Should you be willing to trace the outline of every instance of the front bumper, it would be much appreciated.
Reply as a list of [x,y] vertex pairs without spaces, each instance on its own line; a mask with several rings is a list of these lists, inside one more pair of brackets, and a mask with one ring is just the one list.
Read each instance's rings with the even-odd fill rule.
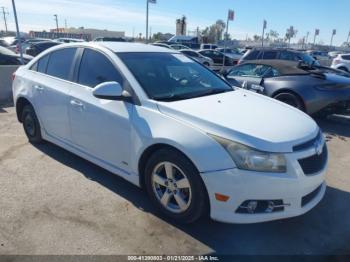
[[[204,173],[201,174],[207,189],[209,195],[210,205],[210,215],[213,220],[230,223],[255,223],[287,218],[301,215],[307,212],[317,205],[323,197],[326,189],[325,176],[327,165],[320,172],[310,175],[305,175],[301,167],[298,162],[299,159],[310,156],[316,152],[312,149],[297,153],[286,154],[287,162],[287,173],[280,174],[274,173],[264,173],[234,169]],[[237,209],[247,200],[282,200],[285,205],[283,211],[279,211],[268,213],[236,213]],[[217,193],[230,197],[226,202],[216,200],[215,195]],[[302,199],[309,195],[313,195],[306,204],[302,203]],[[309,193],[315,192],[315,194]]]

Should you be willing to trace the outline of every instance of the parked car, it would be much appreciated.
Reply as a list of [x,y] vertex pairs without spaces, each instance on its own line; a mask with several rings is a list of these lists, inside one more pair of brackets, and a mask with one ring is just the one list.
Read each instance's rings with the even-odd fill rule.
[[189,47],[181,44],[172,44],[168,46],[171,46],[169,47],[175,50],[179,50],[186,49],[191,50]]
[[218,51],[209,49],[205,49],[207,50],[201,50],[197,52],[206,57],[208,57],[212,59],[214,63],[212,67],[213,70],[222,70],[223,68],[224,58],[225,56],[225,66],[226,70],[227,68],[229,69],[238,63],[236,61],[230,57]]
[[71,38],[57,38],[59,39],[54,39],[54,41],[61,43],[74,43],[87,42],[83,39]]
[[340,51],[332,51],[328,53],[328,56],[332,59],[336,58],[339,54],[344,54],[344,52]]
[[3,39],[0,38],[0,46],[5,47],[9,47],[8,43]]
[[247,51],[239,61],[238,64],[251,60],[268,60],[275,59],[291,61],[302,61],[305,63],[312,65],[320,65],[316,59],[305,53],[289,49],[264,48],[254,48],[249,50],[247,50]]
[[[28,39],[21,43],[21,48],[23,53],[25,53],[25,51],[31,44],[46,41],[51,41],[50,39],[36,38],[31,38],[33,39]],[[17,43],[14,47],[13,45],[13,50],[17,53],[21,52],[20,51],[19,43]]]
[[219,45],[213,44],[201,44],[200,47],[201,50],[206,49],[210,49],[214,50],[219,47],[217,46]]
[[350,75],[342,73],[338,71],[327,68],[313,67],[307,64],[290,61],[274,60],[253,60],[235,67],[225,76],[228,81],[237,81],[245,88],[269,96],[299,109],[309,114],[313,114],[322,110],[325,112],[333,112],[350,108]]
[[93,40],[95,42],[126,42],[125,38],[121,37],[98,37]]
[[210,67],[214,65],[214,63],[212,59],[208,57],[206,57],[197,52],[193,50],[187,49],[182,49],[184,50],[179,50],[179,51],[187,56],[192,58],[197,61],[208,67]]
[[42,42],[32,43],[30,46],[25,49],[25,53],[32,56],[36,56],[42,52],[49,48],[60,44],[59,42],[49,41],[44,41]]
[[20,39],[21,42],[24,42],[26,39],[22,37],[21,38],[18,38],[14,36],[9,36],[1,38],[2,41],[7,47],[14,46],[19,42],[19,39]]
[[309,50],[305,52],[319,62],[320,65],[325,66],[330,66],[332,62],[332,60],[331,58],[326,51],[321,51]]
[[176,51],[145,44],[105,42],[100,44],[92,43],[70,44],[53,47],[32,60],[28,65],[19,68],[14,76],[13,87],[14,99],[17,115],[30,142],[35,143],[50,141],[120,176],[138,186],[145,188],[152,202],[166,215],[178,222],[193,222],[208,210],[212,219],[232,223],[252,223],[298,216],[314,208],[326,193],[325,176],[327,161],[327,148],[323,135],[314,120],[298,110],[246,90],[232,88],[226,81],[204,66]]
[[[20,55],[12,51],[7,48],[0,46],[0,65],[21,65]],[[32,56],[24,55],[23,58],[25,64],[29,62],[33,57]]]
[[226,55],[230,57],[234,60],[238,62],[242,57],[242,54],[237,50],[229,48],[219,48],[215,49],[215,50],[225,54]]
[[346,72],[350,72],[350,54],[340,54],[335,58],[334,58],[331,66],[332,68],[342,70]]
[[169,45],[161,43],[152,43],[151,45],[155,46],[162,47],[169,49],[171,49],[171,47]]

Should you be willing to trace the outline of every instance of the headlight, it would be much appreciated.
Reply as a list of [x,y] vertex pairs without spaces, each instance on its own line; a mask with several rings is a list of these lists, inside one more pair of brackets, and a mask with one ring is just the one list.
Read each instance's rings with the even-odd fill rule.
[[286,172],[286,160],[283,154],[273,153],[259,151],[239,143],[228,140],[214,135],[209,135],[225,148],[239,169],[262,172],[267,172],[282,173]]

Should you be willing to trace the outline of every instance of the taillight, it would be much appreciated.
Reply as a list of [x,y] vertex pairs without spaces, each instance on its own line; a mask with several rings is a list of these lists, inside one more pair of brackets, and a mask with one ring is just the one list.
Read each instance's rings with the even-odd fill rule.
[[340,63],[341,63],[341,61],[337,59],[334,59],[333,62],[334,65],[336,65]]
[[241,60],[238,60],[237,63],[237,65],[241,64]]
[[16,48],[16,53],[19,53],[19,45],[17,43]]
[[12,75],[12,81],[16,80],[15,79],[16,75],[14,72]]

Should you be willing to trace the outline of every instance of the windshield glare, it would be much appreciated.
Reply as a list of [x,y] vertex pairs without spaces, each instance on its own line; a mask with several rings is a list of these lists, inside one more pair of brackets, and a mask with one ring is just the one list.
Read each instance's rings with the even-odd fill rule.
[[150,98],[155,100],[164,101],[173,101],[192,98],[207,95],[231,91],[234,89],[214,73],[207,69],[205,67],[182,54],[172,53],[118,53],[118,55],[135,77]]

